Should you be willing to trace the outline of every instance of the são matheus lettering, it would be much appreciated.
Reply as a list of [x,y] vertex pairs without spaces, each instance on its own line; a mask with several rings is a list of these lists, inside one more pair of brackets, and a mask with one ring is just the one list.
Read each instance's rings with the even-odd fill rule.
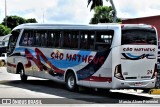
[[147,51],[151,52],[155,52],[155,48],[131,48],[127,47],[129,48],[123,48],[123,51],[142,51],[149,52]]
[[105,60],[104,56],[98,57],[97,58],[92,55],[87,55],[73,54],[68,54],[70,53],[64,54],[65,53],[55,52],[57,53],[52,52],[51,54],[51,58],[54,59],[63,60],[72,61],[76,61],[78,62],[82,61],[80,62],[90,63],[93,59],[94,64],[99,64],[97,63],[103,64],[104,62],[104,58]]

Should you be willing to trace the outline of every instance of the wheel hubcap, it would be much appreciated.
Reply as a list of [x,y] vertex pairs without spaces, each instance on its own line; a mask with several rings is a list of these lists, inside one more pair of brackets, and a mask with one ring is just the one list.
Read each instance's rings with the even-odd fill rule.
[[24,75],[24,71],[22,69],[20,74],[21,74],[22,77]]
[[68,85],[71,89],[72,88],[74,87],[74,83],[75,83],[74,79],[71,75],[71,77],[69,77],[68,81]]

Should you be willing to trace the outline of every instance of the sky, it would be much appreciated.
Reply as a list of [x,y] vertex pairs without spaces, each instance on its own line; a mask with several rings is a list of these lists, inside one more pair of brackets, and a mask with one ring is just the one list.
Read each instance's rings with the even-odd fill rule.
[[[87,7],[87,1],[89,0],[6,0],[7,2],[7,16],[14,15],[20,16],[27,19],[28,18],[36,18],[39,24],[40,23],[49,23],[58,24],[56,23],[65,24],[69,24],[67,23],[76,24],[88,24],[93,15],[94,11],[90,11],[90,7]],[[117,10],[117,16],[120,18],[131,18],[144,17],[149,16],[160,15],[160,1],[158,0],[113,0]],[[5,16],[5,0],[0,0],[0,21],[1,23]],[[111,5],[105,1],[107,0],[104,0],[104,5],[110,6],[108,5]]]
[[160,0],[113,0],[117,10],[117,16],[120,18],[131,18],[146,17],[151,16],[160,15]]

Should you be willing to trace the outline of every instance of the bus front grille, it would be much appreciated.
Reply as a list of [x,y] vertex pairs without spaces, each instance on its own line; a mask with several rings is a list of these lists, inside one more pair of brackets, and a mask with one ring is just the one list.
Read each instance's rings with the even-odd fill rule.
[[141,76],[142,79],[150,79],[152,77],[150,76]]

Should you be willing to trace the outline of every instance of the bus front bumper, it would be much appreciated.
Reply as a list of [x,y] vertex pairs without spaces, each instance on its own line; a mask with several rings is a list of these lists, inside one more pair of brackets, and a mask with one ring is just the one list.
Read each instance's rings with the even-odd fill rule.
[[157,78],[148,80],[134,81],[130,81],[122,80],[115,78],[114,78],[112,86],[113,89],[118,89],[127,88],[131,89],[131,88],[135,89],[133,88],[141,88],[139,89],[144,88],[154,88],[155,87],[156,79]]

